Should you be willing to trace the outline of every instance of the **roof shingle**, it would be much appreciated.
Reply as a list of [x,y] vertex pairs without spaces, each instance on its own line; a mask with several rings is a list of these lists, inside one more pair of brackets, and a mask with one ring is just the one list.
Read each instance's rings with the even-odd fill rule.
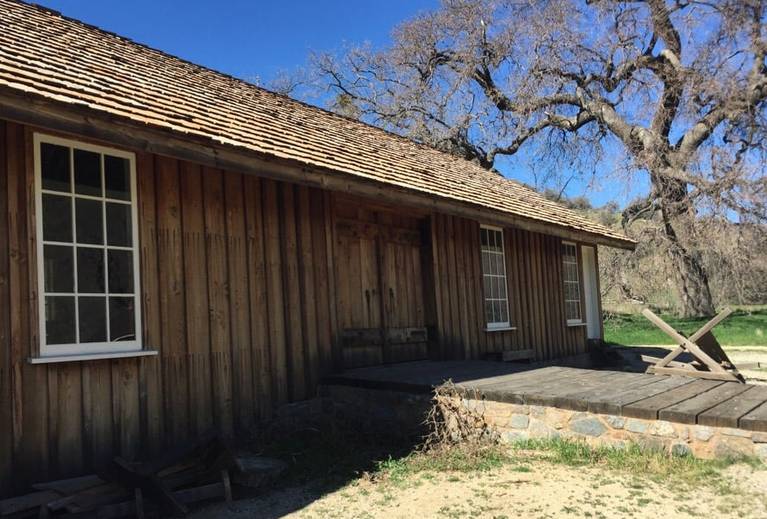
[[0,87],[41,96],[62,103],[78,105],[161,129],[204,138],[222,144],[345,173],[450,200],[455,200],[528,219],[608,238],[630,246],[634,243],[622,234],[590,220],[546,198],[521,184],[485,170],[475,164],[382,130],[282,96],[237,79],[174,57],[43,8],[11,0],[0,0]]

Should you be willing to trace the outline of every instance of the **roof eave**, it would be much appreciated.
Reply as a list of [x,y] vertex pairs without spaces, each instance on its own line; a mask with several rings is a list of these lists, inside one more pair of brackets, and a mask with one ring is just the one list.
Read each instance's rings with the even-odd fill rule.
[[0,87],[0,118],[124,146],[137,150],[171,156],[218,168],[256,174],[272,178],[330,190],[387,199],[386,191],[396,193],[393,201],[410,205],[418,205],[436,211],[558,236],[582,242],[630,250],[637,246],[634,240],[586,231],[490,208],[446,197],[430,194],[372,179],[364,179],[351,174],[318,167],[294,160],[282,159],[258,153],[243,147],[202,137],[139,123],[128,118],[111,115],[81,104],[66,103],[31,93],[22,93],[16,90]]

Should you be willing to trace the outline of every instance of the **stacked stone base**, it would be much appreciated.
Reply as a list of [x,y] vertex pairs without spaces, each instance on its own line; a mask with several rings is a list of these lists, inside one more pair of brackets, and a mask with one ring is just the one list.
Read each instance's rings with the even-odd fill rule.
[[562,438],[582,440],[591,445],[605,445],[621,448],[631,443],[680,455],[690,454],[703,459],[749,456],[767,460],[767,433],[730,428],[683,424],[659,420],[648,420],[565,410],[551,407],[520,405],[480,400],[464,399],[463,403],[468,409],[483,415],[488,424],[499,433],[503,440],[509,442],[531,438]]
[[[680,455],[689,454],[705,459],[748,456],[767,460],[767,433],[730,428],[683,424],[659,420],[648,420],[573,411],[550,407],[516,404],[465,398],[461,401],[467,409],[482,415],[489,426],[498,432],[503,441],[510,442],[526,439],[566,438],[582,440],[593,446],[610,446],[621,448],[633,443],[646,447]],[[335,420],[342,419],[364,425],[369,428],[411,435],[423,431],[423,422],[431,400],[430,395],[343,386],[324,386],[320,394],[326,402],[323,408]]]

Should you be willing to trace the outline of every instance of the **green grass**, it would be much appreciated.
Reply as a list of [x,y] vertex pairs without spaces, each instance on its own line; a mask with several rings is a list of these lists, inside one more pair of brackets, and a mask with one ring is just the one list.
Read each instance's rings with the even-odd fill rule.
[[379,479],[397,484],[403,483],[415,475],[422,473],[427,474],[441,472],[482,472],[496,469],[515,461],[509,449],[498,445],[480,446],[467,447],[457,446],[436,451],[414,451],[403,457],[397,458],[390,457],[378,463],[374,476]]
[[714,484],[724,491],[727,483],[722,477],[722,470],[735,463],[747,463],[753,466],[762,466],[758,460],[749,458],[738,458],[707,460],[700,459],[690,456],[671,455],[663,451],[644,448],[636,443],[630,443],[622,448],[606,446],[592,447],[582,442],[562,439],[532,439],[515,443],[513,448],[519,456],[526,456],[531,459],[540,459],[559,464],[577,467],[582,466],[598,466],[640,477],[644,476],[656,481],[665,481],[672,480],[689,484]]
[[642,478],[647,478],[657,482],[670,481],[684,485],[703,485],[715,487],[721,493],[732,493],[730,482],[722,474],[722,470],[735,463],[746,463],[759,468],[763,464],[756,459],[740,458],[705,460],[687,456],[670,455],[664,451],[649,449],[631,442],[622,448],[605,446],[593,447],[583,442],[564,439],[532,439],[515,443],[511,446],[494,445],[481,447],[459,446],[433,451],[416,451],[399,458],[390,458],[378,463],[377,470],[371,474],[375,480],[401,485],[409,484],[416,480],[415,475],[450,472],[484,472],[507,466],[516,471],[525,472],[533,470],[536,462],[547,462],[576,467],[590,466],[604,468],[619,474],[627,474],[634,478],[636,488],[643,488]]
[[[714,334],[723,346],[750,346],[767,347],[767,308],[760,308],[749,311],[737,310],[714,329]],[[667,345],[672,343],[670,338],[644,317],[640,314],[612,314],[604,323],[605,341],[612,344],[631,345]],[[672,326],[688,335],[692,334],[709,320],[705,318],[699,319],[687,319],[679,318],[669,315],[661,314],[662,318]]]

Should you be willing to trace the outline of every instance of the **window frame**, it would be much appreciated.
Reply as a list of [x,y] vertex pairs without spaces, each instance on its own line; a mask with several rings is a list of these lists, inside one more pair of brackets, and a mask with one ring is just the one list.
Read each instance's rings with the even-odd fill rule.
[[[505,235],[503,227],[482,224],[480,227],[480,236],[482,229],[500,233],[501,237],[501,253],[503,269],[503,275],[504,299],[489,298],[485,292],[484,283],[485,276],[499,277],[497,274],[486,274],[483,267],[482,254],[486,252],[497,253],[493,251],[484,251],[480,238],[480,265],[482,280],[483,310],[486,328],[486,331],[513,330],[511,319],[511,309],[509,303],[509,296],[508,277],[505,252]],[[505,322],[488,322],[485,307],[488,299],[495,301],[506,301],[507,319]]]
[[[584,324],[583,315],[583,290],[581,284],[582,280],[582,276],[580,271],[581,267],[581,263],[579,257],[579,247],[577,243],[563,240],[561,243],[561,252],[562,259],[561,263],[563,271],[562,276],[563,283],[562,287],[563,293],[563,298],[564,314],[567,326],[576,326]],[[565,264],[571,262],[566,262],[564,252],[562,249],[567,246],[572,246],[575,252],[575,269],[576,279],[574,282],[578,289],[578,299],[567,299],[567,292],[565,289],[568,283],[573,283],[573,281],[565,279]],[[576,319],[569,319],[567,316],[567,304],[578,302],[578,311],[579,317]]]
[[[93,358],[113,358],[144,353],[143,334],[141,295],[140,256],[140,242],[138,220],[136,157],[135,153],[81,141],[35,132],[33,136],[34,185],[36,229],[35,245],[36,249],[39,339],[38,359],[57,359],[68,360],[72,357]],[[74,202],[78,196],[74,191],[74,150],[81,150],[100,154],[102,173],[104,166],[103,155],[127,159],[129,164],[129,173],[130,201],[121,201],[126,205],[130,205],[132,238],[130,247],[110,246],[105,232],[103,246],[91,246],[108,252],[110,248],[132,252],[133,263],[133,287],[135,340],[123,341],[108,341],[79,343],[79,309],[77,284],[72,295],[75,299],[75,343],[47,345],[46,340],[45,281],[44,248],[47,243],[44,239],[43,228],[43,195],[47,193],[62,195],[63,192],[44,190],[42,183],[42,161],[41,152],[43,143],[66,147],[72,150],[69,154],[69,161],[71,188],[67,196],[72,202],[72,224],[74,229],[76,217]],[[84,195],[84,199],[100,200],[104,204],[111,199],[106,194],[106,186],[103,184],[101,197]],[[106,323],[109,328],[109,290],[105,285]],[[76,257],[77,251],[76,236],[73,233],[71,246]],[[106,226],[106,204],[102,209],[103,225]],[[73,275],[76,284],[78,275],[76,260]],[[107,283],[108,270],[105,270],[105,283]]]

